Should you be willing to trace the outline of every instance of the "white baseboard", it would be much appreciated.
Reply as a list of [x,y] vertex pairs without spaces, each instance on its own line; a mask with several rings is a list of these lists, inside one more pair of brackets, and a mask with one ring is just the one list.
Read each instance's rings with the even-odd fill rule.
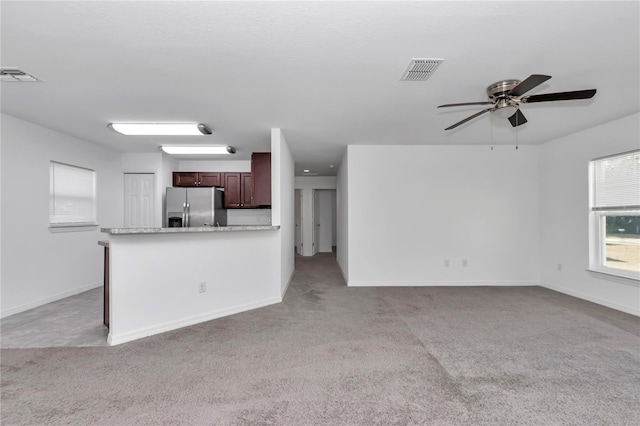
[[295,272],[295,268],[294,270],[292,270],[290,275],[284,288],[281,292],[281,301],[284,299],[286,292],[288,289],[290,284],[291,284],[294,272]]
[[408,287],[455,286],[536,286],[540,283],[531,281],[497,281],[493,280],[479,281],[354,281],[348,281],[348,287]]
[[199,315],[182,319],[128,332],[118,335],[114,335],[112,326],[109,333],[107,341],[109,345],[116,345],[173,330],[219,318],[259,308],[281,302],[281,298],[276,297],[260,301]]
[[601,305],[633,315],[640,316],[640,309],[630,306],[623,305],[603,299],[586,294],[581,292],[568,289],[554,285],[544,283],[540,283],[540,286],[551,290],[595,303]]
[[102,286],[102,281],[82,286],[53,295],[23,304],[12,308],[4,309],[0,314],[0,318],[4,318],[25,311],[50,303],[59,300],[97,288]]

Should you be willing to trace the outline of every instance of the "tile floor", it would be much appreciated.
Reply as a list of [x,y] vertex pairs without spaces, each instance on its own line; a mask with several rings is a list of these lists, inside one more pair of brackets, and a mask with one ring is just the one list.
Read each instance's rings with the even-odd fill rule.
[[108,330],[103,324],[103,291],[101,287],[4,318],[0,322],[0,347],[5,348],[32,348],[65,347],[106,346]]

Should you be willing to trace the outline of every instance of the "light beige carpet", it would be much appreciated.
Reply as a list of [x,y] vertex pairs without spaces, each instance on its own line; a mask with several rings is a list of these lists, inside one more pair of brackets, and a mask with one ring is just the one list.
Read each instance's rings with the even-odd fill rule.
[[425,425],[557,425],[561,424],[610,425],[638,425],[640,394],[640,319],[537,287],[346,288],[332,256],[297,258],[294,280],[283,303],[113,347],[22,349],[2,349],[1,417],[3,425],[37,424],[112,425],[173,424],[207,425]]

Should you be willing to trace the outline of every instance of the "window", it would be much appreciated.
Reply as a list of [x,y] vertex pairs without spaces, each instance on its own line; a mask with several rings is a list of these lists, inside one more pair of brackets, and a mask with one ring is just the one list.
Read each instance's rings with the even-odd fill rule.
[[95,171],[88,169],[51,161],[50,166],[50,213],[49,220],[50,228],[89,226],[97,226],[96,215],[96,186]]
[[590,268],[595,271],[633,278],[640,279],[640,150],[593,160],[590,165],[591,195],[590,200],[591,207],[590,218]]

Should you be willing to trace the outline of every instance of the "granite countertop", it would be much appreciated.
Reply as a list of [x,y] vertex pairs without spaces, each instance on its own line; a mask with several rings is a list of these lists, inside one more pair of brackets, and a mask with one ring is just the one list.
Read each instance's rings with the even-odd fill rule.
[[280,226],[265,225],[240,225],[238,226],[203,227],[192,227],[182,228],[178,227],[170,228],[101,228],[101,232],[111,235],[138,234],[165,234],[188,233],[230,232],[245,231],[253,231],[276,230],[280,228]]

